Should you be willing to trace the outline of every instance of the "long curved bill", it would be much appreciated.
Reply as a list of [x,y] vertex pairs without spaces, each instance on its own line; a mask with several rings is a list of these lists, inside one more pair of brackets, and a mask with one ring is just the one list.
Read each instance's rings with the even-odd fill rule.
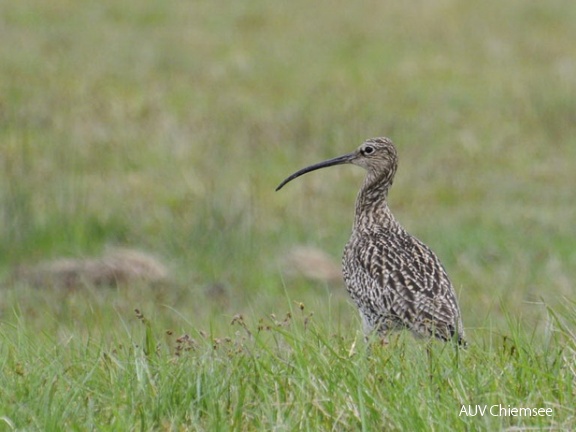
[[289,182],[298,177],[309,172],[328,167],[338,165],[349,163],[356,157],[356,153],[350,153],[344,155],[321,162],[307,167],[300,170],[291,175],[282,182],[279,185],[276,189],[276,191],[280,190],[281,188]]

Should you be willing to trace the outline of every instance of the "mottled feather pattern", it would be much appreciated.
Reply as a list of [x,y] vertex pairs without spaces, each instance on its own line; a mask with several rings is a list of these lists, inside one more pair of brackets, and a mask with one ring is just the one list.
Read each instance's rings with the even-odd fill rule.
[[302,174],[325,167],[347,163],[355,164],[366,169],[367,174],[356,201],[354,222],[351,236],[345,248],[343,258],[343,273],[348,292],[359,310],[367,333],[376,331],[385,339],[389,331],[403,328],[408,329],[418,336],[433,337],[446,341],[452,340],[465,345],[463,328],[456,296],[446,271],[438,258],[430,248],[407,232],[396,220],[388,207],[387,196],[394,179],[398,163],[397,150],[389,138],[374,138],[366,141],[354,152],[302,169],[286,179],[278,188]]
[[390,329],[407,328],[422,336],[434,336],[446,340],[453,338],[456,329],[462,329],[457,303],[450,281],[445,270],[439,260],[428,247],[399,228],[399,232],[378,230],[376,236],[374,232],[363,233],[355,231],[346,247],[343,258],[343,274],[348,291],[363,316],[365,322],[370,324],[368,331],[376,330],[384,336]]

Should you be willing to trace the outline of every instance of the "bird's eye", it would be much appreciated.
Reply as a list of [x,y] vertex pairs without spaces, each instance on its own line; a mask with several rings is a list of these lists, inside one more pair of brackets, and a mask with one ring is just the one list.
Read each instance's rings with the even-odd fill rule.
[[363,154],[368,155],[372,154],[374,152],[374,148],[370,146],[366,146],[363,150]]

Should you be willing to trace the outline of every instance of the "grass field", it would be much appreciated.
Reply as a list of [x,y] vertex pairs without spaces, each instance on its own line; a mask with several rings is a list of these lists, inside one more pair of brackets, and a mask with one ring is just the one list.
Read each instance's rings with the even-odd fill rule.
[[[458,2],[446,0],[403,2],[227,2],[23,0],[0,4],[0,431],[21,430],[568,430],[576,428],[576,192],[576,5],[567,0]],[[288,268],[286,257],[294,247],[305,245],[323,250],[337,262],[350,232],[355,196],[364,173],[356,167],[343,167],[310,174],[275,194],[275,186],[296,168],[353,150],[367,137],[388,135],[397,143],[401,164],[390,197],[391,208],[407,229],[432,247],[444,263],[458,292],[470,348],[464,351],[434,343],[429,346],[402,333],[386,348],[364,344],[360,321],[340,282],[309,280]],[[162,262],[168,275],[157,284],[132,279],[107,287],[81,279],[69,287],[44,283],[41,271],[33,278],[21,276],[61,258],[86,259],[105,255],[110,248],[134,248]],[[552,416],[466,416],[461,408],[479,405],[552,409]]]

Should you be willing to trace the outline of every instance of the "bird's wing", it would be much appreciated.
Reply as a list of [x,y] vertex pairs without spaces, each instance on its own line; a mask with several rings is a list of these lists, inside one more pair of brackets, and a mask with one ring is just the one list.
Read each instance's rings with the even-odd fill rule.
[[358,263],[355,277],[372,294],[369,303],[371,309],[384,319],[393,321],[422,334],[436,333],[437,337],[444,339],[452,338],[455,333],[460,333],[460,317],[457,303],[450,281],[444,268],[435,254],[424,244],[415,238],[407,235],[390,236],[388,233],[385,237],[377,236],[364,237],[358,245],[362,253],[357,255]]

